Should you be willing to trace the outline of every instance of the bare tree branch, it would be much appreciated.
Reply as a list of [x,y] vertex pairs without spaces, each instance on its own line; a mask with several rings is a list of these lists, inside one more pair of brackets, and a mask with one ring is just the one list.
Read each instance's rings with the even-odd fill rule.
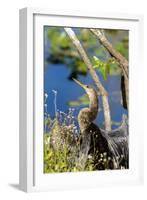
[[105,129],[107,130],[111,130],[111,118],[109,105],[107,92],[101,83],[99,78],[94,69],[93,70],[93,66],[85,50],[80,42],[77,37],[73,30],[70,28],[64,28],[66,32],[70,38],[77,49],[80,55],[87,67],[91,76],[95,83],[98,89],[98,90],[102,96],[103,107],[104,113],[105,125]]
[[117,60],[124,72],[124,74],[126,77],[127,79],[128,77],[128,68],[129,64],[126,58],[120,54],[117,50],[113,48],[112,44],[108,41],[104,34],[105,33],[103,33],[98,29],[90,29],[93,34],[97,37],[102,44],[115,59]]
[[129,87],[128,78],[129,74],[128,69],[129,65],[128,60],[117,51],[107,39],[102,31],[98,29],[90,29],[92,33],[96,36],[103,46],[105,47],[112,57],[114,57],[118,62],[121,68],[125,79],[124,83],[125,93],[127,105],[128,105],[129,101],[128,99],[129,97]]

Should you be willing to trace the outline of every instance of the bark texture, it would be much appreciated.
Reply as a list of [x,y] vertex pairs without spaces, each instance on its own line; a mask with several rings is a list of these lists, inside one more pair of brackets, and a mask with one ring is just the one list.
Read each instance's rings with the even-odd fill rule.
[[105,130],[111,130],[111,118],[109,105],[107,92],[101,83],[101,82],[97,74],[94,69],[92,64],[85,50],[80,42],[77,37],[73,30],[70,28],[65,28],[65,30],[68,35],[77,49],[80,55],[88,69],[90,74],[96,85],[99,92],[102,96],[103,106],[104,113],[105,125]]

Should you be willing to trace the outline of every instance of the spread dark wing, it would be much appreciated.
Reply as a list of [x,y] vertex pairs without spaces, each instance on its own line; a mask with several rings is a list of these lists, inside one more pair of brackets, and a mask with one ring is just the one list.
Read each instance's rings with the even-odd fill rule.
[[113,154],[119,166],[121,166],[126,168],[130,167],[128,166],[129,160],[129,148],[128,125],[128,120],[126,115],[124,115],[123,118],[122,123],[120,127],[114,130],[107,132],[103,130],[101,130],[101,131],[103,135],[107,140],[109,145],[109,147]]

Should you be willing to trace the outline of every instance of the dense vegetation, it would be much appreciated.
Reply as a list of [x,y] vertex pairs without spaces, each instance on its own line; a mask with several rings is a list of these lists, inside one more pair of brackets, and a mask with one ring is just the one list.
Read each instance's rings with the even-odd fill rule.
[[[65,172],[72,172],[87,171],[91,171],[95,170],[95,166],[94,161],[92,156],[87,154],[82,156],[84,156],[84,158],[80,157],[80,138],[75,131],[75,125],[71,124],[68,128],[64,121],[59,127],[56,123],[58,119],[55,119],[54,123],[54,127],[52,129],[49,133],[44,134],[44,173]],[[107,169],[109,169],[109,164],[111,160],[111,158],[107,156],[107,152],[97,154],[98,158],[98,162],[97,164],[102,170]],[[54,149],[52,144],[51,143],[51,138],[54,130],[57,134],[57,137],[59,137],[59,141],[57,138],[55,146],[58,149]],[[72,143],[71,137],[74,137],[74,145],[73,149],[71,149]],[[60,135],[64,134],[64,142],[61,144],[62,140],[60,136]],[[62,131],[63,127],[67,127],[64,129],[64,133]],[[51,119],[47,118],[49,119],[51,123]],[[70,144],[71,146],[68,145]]]

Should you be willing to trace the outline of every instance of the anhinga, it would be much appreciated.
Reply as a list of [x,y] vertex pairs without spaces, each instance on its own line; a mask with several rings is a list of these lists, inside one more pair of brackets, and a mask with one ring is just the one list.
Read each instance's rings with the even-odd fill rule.
[[[127,141],[124,142],[124,138],[126,140],[126,135],[124,135],[124,130],[126,130],[126,127],[121,127],[116,131],[111,131],[106,133],[104,130],[102,130],[95,124],[93,122],[96,118],[97,117],[99,104],[98,99],[98,95],[96,91],[92,86],[86,85],[75,79],[73,79],[76,83],[84,89],[87,94],[89,98],[89,107],[85,108],[84,108],[79,112],[78,117],[78,121],[80,129],[81,135],[81,151],[86,152],[86,150],[89,155],[92,155],[94,164],[96,170],[110,169],[117,168],[121,167],[128,168],[128,146]],[[117,133],[117,139],[114,134],[119,132],[123,134],[122,141],[119,140],[119,135]],[[125,158],[124,153],[121,148],[122,147],[123,149],[127,149],[126,157]],[[107,159],[107,165],[104,161],[103,158]],[[86,145],[88,144],[89,146],[88,151]],[[87,140],[89,140],[89,144],[88,142]]]
[[68,129],[70,128],[62,125],[56,120],[50,134],[50,143],[52,148],[56,151],[62,151],[64,146],[68,147],[69,151],[75,156],[75,166],[81,170],[84,170],[88,159],[92,157],[93,169],[95,170],[114,169],[127,168],[129,167],[128,162],[129,158],[128,137],[128,121],[126,117],[123,117],[123,121],[120,127],[114,130],[110,131],[106,131],[99,128],[94,122],[97,116],[99,108],[98,94],[92,86],[86,85],[75,79],[73,79],[76,83],[84,89],[87,94],[89,98],[89,107],[81,109],[78,115],[78,121],[80,129],[80,135],[77,141],[74,136],[72,130]]

